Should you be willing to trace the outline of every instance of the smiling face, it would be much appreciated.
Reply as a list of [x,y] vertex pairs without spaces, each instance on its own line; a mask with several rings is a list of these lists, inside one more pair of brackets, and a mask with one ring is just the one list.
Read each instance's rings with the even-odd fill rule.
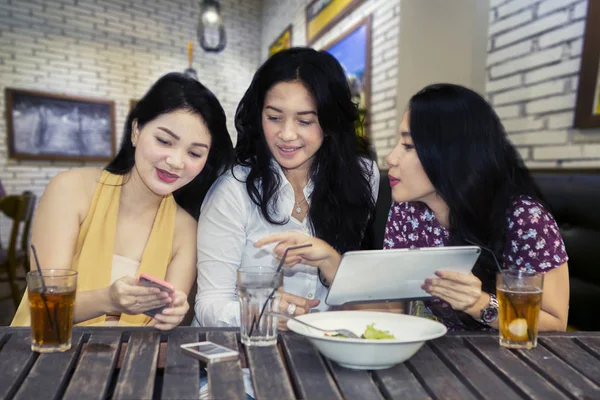
[[135,120],[132,135],[132,143],[136,147],[135,156],[135,165],[133,173],[137,174],[146,187],[156,195],[165,196],[184,186],[194,179],[202,170],[206,162],[211,144],[211,136],[202,118],[198,115],[182,110],[178,110],[170,113],[161,115],[139,129]]
[[280,82],[272,87],[266,94],[262,115],[262,125],[266,141],[273,156],[284,170],[304,170],[308,173],[313,162],[315,155],[323,143],[323,134],[318,119],[316,102],[313,97],[300,82]]
[[396,146],[386,158],[386,162],[389,167],[389,171],[388,175],[392,189],[392,197],[394,201],[399,202],[420,201],[427,202],[436,196],[436,191],[424,170],[420,161],[411,136],[409,120],[409,112],[405,112],[400,127],[399,141]]

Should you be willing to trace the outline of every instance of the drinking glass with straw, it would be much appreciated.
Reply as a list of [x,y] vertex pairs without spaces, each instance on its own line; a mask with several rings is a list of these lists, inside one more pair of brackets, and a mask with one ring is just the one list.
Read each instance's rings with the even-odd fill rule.
[[77,277],[77,272],[69,269],[42,269],[41,264],[35,246],[31,246],[37,268],[27,273],[28,295],[31,316],[32,340],[31,350],[39,352],[62,352],[71,348],[71,332],[73,320],[73,314]]
[[277,318],[265,314],[266,311],[278,311],[280,294],[278,290],[283,284],[283,268],[288,251],[311,246],[311,243],[287,248],[277,268],[269,267],[245,267],[238,269],[238,294],[240,302],[241,322],[240,330],[242,343],[248,346],[264,346],[277,344]]

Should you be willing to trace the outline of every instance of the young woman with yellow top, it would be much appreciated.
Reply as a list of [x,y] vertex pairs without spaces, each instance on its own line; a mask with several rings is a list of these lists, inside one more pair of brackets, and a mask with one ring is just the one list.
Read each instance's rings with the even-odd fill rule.
[[[179,324],[188,310],[187,295],[195,279],[197,218],[203,198],[213,182],[230,165],[233,155],[232,143],[227,130],[224,110],[213,93],[197,81],[178,73],[171,73],[158,80],[128,115],[120,151],[104,170],[93,168],[74,169],[59,174],[50,181],[39,203],[33,223],[32,242],[36,247],[42,268],[76,269],[79,273],[74,316],[74,323],[81,325],[153,325],[160,329],[171,329]],[[177,289],[170,299],[165,291],[136,285],[136,277],[142,272],[171,283]],[[13,325],[30,325],[29,309],[25,295],[13,321]],[[167,304],[173,304],[152,319],[141,313]]]

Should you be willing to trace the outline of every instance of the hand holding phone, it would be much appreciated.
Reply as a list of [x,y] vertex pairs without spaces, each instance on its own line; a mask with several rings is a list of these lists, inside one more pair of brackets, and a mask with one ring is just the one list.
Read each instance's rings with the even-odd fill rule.
[[173,298],[173,293],[175,292],[175,288],[169,283],[165,281],[151,276],[143,273],[138,276],[137,283],[139,286],[154,287],[168,293],[171,300],[170,304],[152,309],[142,313],[148,316],[153,317],[157,314],[161,313],[164,309],[172,306]]
[[184,353],[207,363],[238,359],[239,353],[226,347],[217,344],[209,341],[205,341],[203,342],[199,342],[184,344],[180,346]]

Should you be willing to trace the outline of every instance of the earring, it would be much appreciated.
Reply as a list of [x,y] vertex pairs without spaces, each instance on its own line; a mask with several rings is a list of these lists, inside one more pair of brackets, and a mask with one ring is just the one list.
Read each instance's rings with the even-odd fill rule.
[[135,148],[137,144],[137,141],[139,137],[139,132],[137,122],[137,120],[134,120],[132,126],[132,137],[131,135],[132,146]]

